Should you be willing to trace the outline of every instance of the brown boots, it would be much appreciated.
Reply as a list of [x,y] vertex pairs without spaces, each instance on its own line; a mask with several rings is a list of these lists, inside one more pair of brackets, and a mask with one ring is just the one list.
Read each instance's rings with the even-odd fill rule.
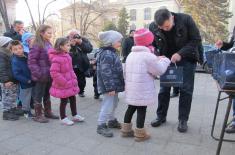
[[123,123],[122,125],[121,132],[121,136],[124,137],[134,137],[134,131],[132,129],[132,123]]
[[145,128],[136,128],[135,131],[134,135],[135,137],[135,141],[137,142],[141,142],[146,140],[150,138],[150,135],[146,132]]
[[45,118],[42,114],[42,104],[38,103],[36,104],[34,104],[35,114],[35,118],[32,119],[35,121],[41,123],[45,123],[49,122],[48,119]]
[[136,128],[134,132],[132,129],[132,123],[124,123],[122,124],[121,135],[123,137],[135,137],[135,141],[137,142],[141,142],[146,140],[150,138],[150,135],[146,132],[145,128]]
[[59,116],[57,116],[52,113],[51,106],[51,102],[49,101],[45,102],[44,103],[44,114],[46,118],[55,119],[59,119]]

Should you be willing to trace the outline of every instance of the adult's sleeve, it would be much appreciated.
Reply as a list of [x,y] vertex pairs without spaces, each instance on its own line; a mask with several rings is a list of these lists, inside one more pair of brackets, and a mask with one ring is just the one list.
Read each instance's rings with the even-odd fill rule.
[[188,30],[188,41],[185,46],[182,47],[178,52],[182,57],[186,57],[195,59],[197,58],[198,46],[200,45],[201,39],[200,32],[191,16],[188,16],[186,20],[186,26]]

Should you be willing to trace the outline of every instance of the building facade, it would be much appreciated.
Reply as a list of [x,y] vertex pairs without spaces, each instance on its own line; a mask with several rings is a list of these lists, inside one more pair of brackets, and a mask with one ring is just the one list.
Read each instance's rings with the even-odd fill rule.
[[[12,24],[16,17],[16,6],[17,0],[5,0],[8,13],[9,23]],[[5,31],[4,23],[1,16],[0,17],[0,34],[3,34]]]
[[124,0],[124,4],[129,14],[130,18],[130,29],[134,29],[143,27],[148,28],[150,23],[154,20],[154,15],[155,11],[162,7],[166,7],[167,8],[171,11],[176,12],[180,12],[181,7],[177,0]]
[[[98,4],[98,2],[97,2],[95,3],[94,3],[90,6],[89,4],[85,3],[82,4],[80,3],[73,4],[60,10],[61,18],[61,25],[63,33],[62,34],[66,35],[72,29],[76,29],[80,30],[82,35],[84,35],[95,42],[97,41],[97,38],[98,32],[102,31],[103,28],[106,21],[111,21],[116,24],[117,24],[119,11],[124,6],[117,2],[111,2],[113,3],[106,2],[102,4]],[[84,26],[88,26],[89,24],[88,30],[84,29]],[[83,25],[80,25],[81,21],[82,20]],[[84,30],[86,30],[85,34]]]

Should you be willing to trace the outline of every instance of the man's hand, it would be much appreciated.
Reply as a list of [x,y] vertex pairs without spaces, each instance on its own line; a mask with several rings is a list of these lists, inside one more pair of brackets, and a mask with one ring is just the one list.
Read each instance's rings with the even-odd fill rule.
[[75,39],[77,44],[81,45],[82,43],[82,39]]
[[176,53],[171,57],[171,62],[174,63],[181,61],[182,58],[180,54]]
[[217,48],[221,48],[223,45],[223,41],[222,40],[218,40],[215,44],[215,45]]
[[26,30],[22,29],[18,32],[20,35],[23,35],[25,31]]
[[109,92],[108,95],[110,96],[114,96],[115,95],[115,91],[111,91],[113,92]]

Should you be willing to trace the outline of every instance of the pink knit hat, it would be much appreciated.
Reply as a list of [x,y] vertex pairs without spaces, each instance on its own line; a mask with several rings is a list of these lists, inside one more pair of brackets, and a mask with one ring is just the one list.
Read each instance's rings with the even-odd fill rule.
[[147,47],[152,44],[152,43],[154,39],[154,35],[149,30],[145,28],[141,28],[141,29],[136,30],[134,34],[134,41],[136,46],[147,46]]

